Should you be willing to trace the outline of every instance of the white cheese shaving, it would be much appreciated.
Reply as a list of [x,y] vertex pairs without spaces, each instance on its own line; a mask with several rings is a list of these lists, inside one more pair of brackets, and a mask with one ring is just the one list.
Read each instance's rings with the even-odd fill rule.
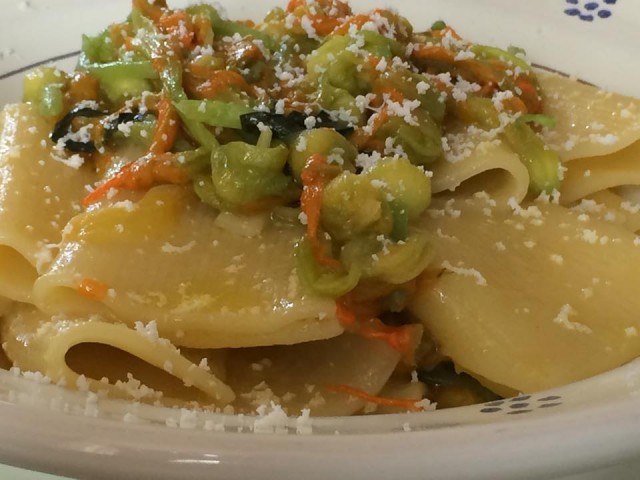
[[135,321],[134,326],[135,330],[142,335],[152,340],[156,341],[160,339],[159,332],[158,334],[157,324],[155,320],[151,320],[148,324],[144,324],[140,321]]
[[192,241],[182,246],[175,246],[166,241],[161,248],[162,252],[167,253],[184,253],[192,249],[196,245],[196,241],[192,239]]
[[581,323],[569,320],[569,317],[573,315],[577,315],[577,312],[573,309],[571,305],[566,304],[561,307],[560,311],[557,316],[553,320],[553,322],[560,325],[568,330],[586,334],[591,334],[593,329]]
[[267,405],[260,405],[256,410],[259,416],[253,423],[253,431],[256,433],[287,433],[288,417],[280,405],[270,402],[271,411],[267,413]]
[[456,274],[467,277],[471,277],[476,279],[476,284],[480,286],[487,286],[487,282],[486,280],[479,271],[473,268],[458,267],[454,266],[448,261],[442,261],[441,267]]

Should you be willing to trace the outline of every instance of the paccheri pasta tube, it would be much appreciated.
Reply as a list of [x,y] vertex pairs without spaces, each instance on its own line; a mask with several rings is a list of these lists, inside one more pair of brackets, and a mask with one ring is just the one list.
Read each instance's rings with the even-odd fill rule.
[[69,74],[44,66],[26,75],[23,103],[6,106],[0,117],[0,287],[3,349],[14,368],[37,372],[69,388],[86,388],[120,398],[249,414],[277,404],[290,414],[337,415],[423,410],[433,402],[445,408],[558,386],[617,367],[640,354],[634,287],[638,283],[640,208],[634,201],[640,181],[640,102],[562,77],[534,71],[519,48],[502,49],[467,42],[441,20],[420,32],[396,12],[380,9],[358,15],[338,0],[295,1],[269,12],[261,23],[230,20],[209,4],[172,9],[162,1],[134,0],[130,17],[94,36],[84,36],[77,69]]

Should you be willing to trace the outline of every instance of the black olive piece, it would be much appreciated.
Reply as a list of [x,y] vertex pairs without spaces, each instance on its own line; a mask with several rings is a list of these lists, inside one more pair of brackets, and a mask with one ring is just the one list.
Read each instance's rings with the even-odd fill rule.
[[[79,107],[72,110],[56,124],[50,136],[51,140],[56,143],[68,134],[72,125],[73,120],[78,117],[93,118],[108,116],[108,112],[101,111],[85,107]],[[106,118],[104,124],[104,133],[105,137],[103,142],[107,140],[117,129],[120,124],[131,122],[139,122],[145,120],[146,114],[138,112],[122,112]],[[93,153],[98,151],[94,141],[82,142],[69,139],[65,141],[65,149],[75,153]]]
[[470,375],[463,372],[457,372],[453,363],[449,361],[443,361],[430,370],[422,369],[417,370],[419,380],[427,385],[445,387],[459,387],[474,393],[480,403],[498,400],[501,397],[491,391]]
[[404,312],[397,312],[387,311],[380,314],[379,318],[385,325],[390,326],[396,327],[411,324],[411,318]]
[[[51,140],[55,143],[69,134],[73,120],[80,117],[89,118],[94,118],[107,115],[107,113],[102,111],[86,107],[78,107],[73,109],[62,118],[55,126],[50,136]],[[92,153],[97,151],[94,141],[81,142],[69,139],[65,141],[65,149],[75,153]]]

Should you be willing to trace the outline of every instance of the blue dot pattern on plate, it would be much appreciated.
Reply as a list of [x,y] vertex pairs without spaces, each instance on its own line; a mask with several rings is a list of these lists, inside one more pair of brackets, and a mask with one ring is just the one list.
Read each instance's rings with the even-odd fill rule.
[[612,14],[612,10],[608,7],[616,4],[618,0],[601,0],[597,1],[583,0],[565,0],[565,3],[571,7],[565,8],[564,13],[570,16],[576,17],[585,22],[592,22],[597,18],[605,19],[610,17]]
[[489,402],[479,406],[480,408],[480,413],[494,414],[498,412],[509,415],[518,415],[532,412],[536,409],[545,409],[559,406],[563,404],[561,396],[555,395],[550,395],[536,398],[530,395],[521,395],[523,396]]

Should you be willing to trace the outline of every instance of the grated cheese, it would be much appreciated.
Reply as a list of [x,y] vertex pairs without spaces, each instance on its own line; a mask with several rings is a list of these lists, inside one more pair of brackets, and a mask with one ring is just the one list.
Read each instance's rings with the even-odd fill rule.
[[581,323],[569,320],[569,317],[573,315],[577,315],[577,312],[573,309],[571,305],[566,304],[561,307],[560,311],[557,316],[553,320],[553,322],[560,325],[566,329],[572,331],[576,331],[580,333],[588,334],[592,334],[592,329],[589,327]]
[[562,256],[558,254],[551,254],[550,257],[551,261],[558,265],[563,265],[564,260]]
[[175,246],[166,241],[161,247],[161,251],[165,253],[184,253],[191,250],[197,243],[194,239],[192,241],[182,246]]
[[471,268],[458,267],[454,266],[448,261],[442,261],[441,267],[454,273],[462,276],[476,278],[476,284],[480,286],[487,286],[487,281],[477,269]]
[[148,324],[144,325],[142,321],[137,321],[134,323],[134,327],[137,332],[150,339],[156,341],[160,339],[159,332],[158,334],[157,324],[155,320],[151,320]]
[[264,405],[259,406],[256,410],[259,416],[253,423],[253,431],[256,433],[287,433],[288,416],[284,411],[281,406],[271,401],[270,405],[271,411],[267,413],[268,406]]

